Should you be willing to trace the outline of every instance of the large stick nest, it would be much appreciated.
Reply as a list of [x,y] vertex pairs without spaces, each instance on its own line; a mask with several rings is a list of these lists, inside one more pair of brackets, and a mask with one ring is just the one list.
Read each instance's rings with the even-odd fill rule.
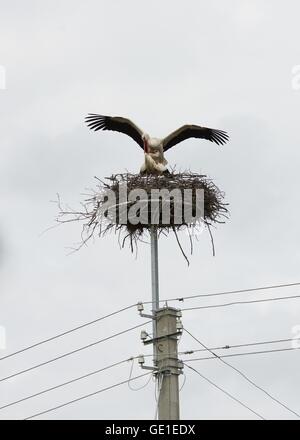
[[[183,254],[186,258],[178,238],[177,231],[186,229],[190,239],[191,254],[193,250],[193,238],[197,230],[207,227],[210,235],[214,255],[214,245],[210,227],[218,223],[224,223],[228,215],[227,205],[224,201],[224,193],[206,176],[189,172],[179,173],[172,172],[166,175],[146,175],[125,173],[112,175],[103,181],[97,178],[97,184],[96,189],[90,189],[86,199],[82,202],[80,211],[63,206],[58,197],[59,212],[57,223],[64,223],[76,221],[82,222],[82,240],[75,250],[79,249],[91,239],[96,236],[102,237],[109,232],[113,231],[118,234],[120,246],[123,247],[128,240],[132,251],[136,248],[139,241],[143,241],[146,235],[152,228],[156,228],[158,234],[168,235],[170,231],[174,233],[179,246]],[[188,192],[190,196],[189,203],[190,212],[193,217],[192,221],[186,218],[178,219],[178,208],[183,214],[188,207],[184,195]],[[175,196],[167,197],[157,197],[152,190],[162,190],[175,191]],[[197,190],[202,193],[204,203],[200,212],[198,207]],[[109,204],[109,209],[105,209],[110,195],[114,195],[114,202]],[[130,197],[131,192],[137,193],[142,190],[142,196]],[[166,207],[170,211],[167,220],[164,215]],[[135,215],[133,221],[132,211]]]

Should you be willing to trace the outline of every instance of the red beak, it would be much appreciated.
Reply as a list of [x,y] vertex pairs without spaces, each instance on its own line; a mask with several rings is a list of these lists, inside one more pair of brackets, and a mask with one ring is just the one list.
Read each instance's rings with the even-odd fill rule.
[[146,140],[144,138],[144,152],[147,153],[148,153],[148,145]]

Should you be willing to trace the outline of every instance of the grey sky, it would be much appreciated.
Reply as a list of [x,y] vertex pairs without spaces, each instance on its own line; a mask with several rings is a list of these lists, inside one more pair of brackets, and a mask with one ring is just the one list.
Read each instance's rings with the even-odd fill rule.
[[[85,188],[94,185],[93,176],[103,177],[115,172],[138,170],[142,161],[141,151],[128,137],[117,134],[89,132],[82,121],[87,112],[128,116],[154,136],[161,136],[187,122],[228,130],[231,142],[221,149],[213,144],[192,140],[173,148],[166,156],[171,165],[207,174],[225,191],[231,214],[230,220],[215,231],[216,258],[212,256],[208,232],[202,233],[188,269],[173,236],[160,241],[160,276],[162,297],[179,296],[299,281],[299,220],[298,189],[300,91],[292,87],[292,68],[300,64],[299,35],[300,2],[289,0],[288,5],[275,0],[186,1],[77,1],[0,1],[0,64],[6,69],[6,90],[0,90],[1,130],[0,191],[1,201],[0,234],[0,324],[6,328],[7,351],[0,350],[0,356],[137,301],[150,299],[150,248],[145,244],[140,246],[137,260],[127,249],[120,251],[115,235],[96,241],[72,256],[66,256],[66,247],[79,240],[80,225],[70,225],[52,230],[40,237],[41,232],[53,223],[58,209],[51,202],[58,191],[66,202],[76,207]],[[300,300],[292,300],[183,313],[183,324],[207,345],[213,346],[292,337],[292,327],[300,323]],[[120,360],[150,350],[141,346],[138,330],[109,342],[0,384],[0,405]],[[152,383],[137,393],[124,386],[49,414],[48,418],[153,418],[155,411],[154,387]],[[236,358],[230,361],[272,394],[299,412],[299,352],[293,352]],[[1,377],[142,322],[135,309],[1,363]],[[181,394],[181,418],[253,418],[251,414],[203,381],[187,369],[187,379]],[[128,364],[0,412],[0,418],[23,418],[32,414],[128,378],[130,368]],[[290,418],[291,414],[275,404],[233,372],[214,360],[192,364],[202,373],[268,418]],[[299,289],[291,288],[260,295],[242,295],[241,300],[298,293]],[[181,350],[201,348],[185,334],[181,342]],[[195,306],[214,302],[196,300],[187,304]],[[181,241],[188,248],[188,237],[182,232]],[[136,365],[134,374],[141,374]]]

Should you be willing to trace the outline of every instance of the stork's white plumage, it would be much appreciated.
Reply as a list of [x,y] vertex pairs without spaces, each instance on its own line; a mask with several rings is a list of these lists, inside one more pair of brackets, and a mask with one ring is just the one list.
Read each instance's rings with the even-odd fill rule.
[[229,136],[225,131],[208,128],[195,125],[185,125],[173,132],[163,139],[153,138],[144,132],[129,119],[121,117],[113,117],[94,114],[89,114],[86,118],[86,122],[89,128],[95,131],[102,130],[108,130],[117,131],[126,134],[136,141],[144,151],[144,162],[141,168],[141,173],[156,174],[168,173],[166,165],[168,163],[164,156],[164,152],[175,145],[189,138],[201,138],[206,139],[219,145],[223,145],[229,140]]
[[167,172],[167,161],[164,156],[163,144],[161,139],[155,138],[151,138],[146,132],[142,136],[144,148],[144,162],[141,167],[140,170],[141,173],[160,174]]

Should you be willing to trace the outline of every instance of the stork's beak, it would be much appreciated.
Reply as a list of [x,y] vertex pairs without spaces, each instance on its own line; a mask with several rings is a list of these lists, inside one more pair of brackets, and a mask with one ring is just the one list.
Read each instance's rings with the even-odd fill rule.
[[148,140],[144,139],[144,153],[147,154],[148,152],[148,148],[147,141]]

